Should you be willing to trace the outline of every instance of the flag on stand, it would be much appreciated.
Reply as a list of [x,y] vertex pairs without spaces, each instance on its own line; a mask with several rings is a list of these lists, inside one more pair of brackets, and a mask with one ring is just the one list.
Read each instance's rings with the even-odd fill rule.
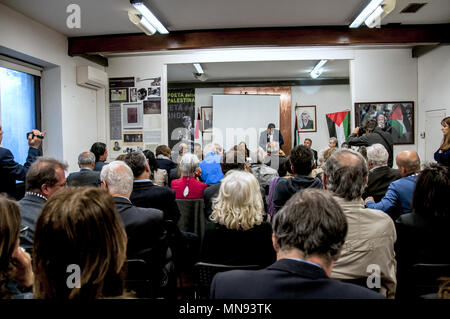
[[330,138],[335,136],[338,140],[338,147],[340,147],[344,141],[347,141],[350,134],[350,111],[342,111],[344,112],[327,113],[326,116],[328,127]]
[[199,134],[200,118],[200,113],[197,113],[197,117],[195,125],[195,134],[194,138],[197,139],[199,139]]
[[295,119],[295,133],[294,146],[300,145],[300,133],[299,131],[298,118],[296,114]]
[[403,116],[400,103],[399,105],[398,103],[396,107],[389,117],[388,121],[393,128],[398,131],[400,137],[401,136],[407,131],[403,121]]

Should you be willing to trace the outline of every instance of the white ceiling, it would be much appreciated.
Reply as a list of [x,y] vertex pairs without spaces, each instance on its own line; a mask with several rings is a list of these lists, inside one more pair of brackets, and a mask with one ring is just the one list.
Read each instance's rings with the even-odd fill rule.
[[[183,0],[148,0],[147,2],[170,31],[205,29],[311,26],[348,25],[369,0]],[[0,0],[0,2],[57,31],[68,36],[81,36],[128,33],[139,33],[142,32],[128,20],[127,11],[133,8],[128,0]],[[395,10],[383,19],[382,23],[423,24],[450,23],[450,0],[398,0]],[[81,12],[81,29],[69,29],[66,25],[66,20],[69,15],[66,11],[67,6],[72,3],[80,4]],[[427,2],[425,6],[415,14],[398,14],[410,2]]]
[[[213,63],[203,63],[201,64],[207,78],[207,82],[240,81],[272,81],[310,79],[309,73],[319,60],[309,60],[307,61],[276,61],[254,62]],[[199,82],[193,77],[193,72],[196,72],[192,64],[176,64],[174,65],[168,65],[168,80],[171,82]],[[348,60],[335,60],[329,61],[323,67],[324,70],[319,79],[342,78],[349,78],[349,64]]]

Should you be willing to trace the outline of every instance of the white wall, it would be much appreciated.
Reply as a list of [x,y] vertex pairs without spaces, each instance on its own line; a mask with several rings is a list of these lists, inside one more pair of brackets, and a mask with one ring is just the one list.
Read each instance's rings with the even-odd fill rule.
[[[300,143],[303,144],[305,138],[309,138],[313,141],[312,148],[318,151],[328,147],[329,133],[325,114],[342,111],[351,110],[352,106],[350,90],[350,85],[326,85],[324,86],[296,86],[291,88],[292,120],[292,128],[295,129],[295,105],[303,106],[312,105],[316,106],[316,117],[317,132],[300,134]],[[294,131],[293,133],[292,141],[294,141]]]
[[399,152],[406,150],[417,150],[418,136],[417,137],[418,118],[417,89],[418,85],[417,66],[417,58],[412,58],[411,49],[406,48],[380,49],[375,48],[371,49],[357,49],[354,53],[354,59],[350,64],[350,78],[352,101],[352,128],[354,128],[354,102],[379,102],[410,101],[414,101],[414,128],[415,144],[399,145],[394,145],[394,157]]
[[105,92],[99,92],[76,85],[76,65],[90,65],[103,70],[103,68],[82,58],[72,58],[67,55],[68,49],[67,37],[5,6],[0,3],[0,48],[8,50],[10,54],[40,65],[44,67],[41,83],[42,105],[42,119],[43,129],[47,129],[47,135],[43,143],[44,155],[68,161],[70,171],[78,170],[77,159],[79,153],[88,150],[93,143],[97,141],[106,142],[105,117]]
[[[442,46],[418,58],[418,96],[419,106],[420,106],[418,115],[421,120],[418,124],[418,132],[425,132],[425,112],[428,111],[445,109],[446,113],[446,116],[450,116],[450,46]],[[421,158],[425,158],[425,140],[419,137],[418,146],[419,154]],[[440,127],[436,127],[436,130],[440,130]]]

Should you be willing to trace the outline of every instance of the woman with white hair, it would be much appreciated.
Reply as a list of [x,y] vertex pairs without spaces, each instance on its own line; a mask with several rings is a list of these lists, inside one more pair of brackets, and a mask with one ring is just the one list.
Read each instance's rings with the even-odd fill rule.
[[257,179],[250,172],[233,170],[227,173],[221,184],[218,196],[213,199],[213,211],[210,217],[211,223],[207,224],[201,252],[201,261],[206,262],[230,265],[259,265],[263,267],[269,265],[274,262],[276,258],[271,239],[272,229],[268,222],[263,221],[264,217],[263,202]]
[[268,191],[268,187],[270,182],[274,177],[278,176],[278,171],[264,164],[265,154],[264,150],[259,146],[258,149],[251,154],[252,160],[251,170],[257,179],[261,187]]
[[201,174],[201,170],[199,167],[199,161],[197,156],[188,152],[187,154],[184,154],[180,161],[179,165],[179,169],[181,173],[181,178],[171,181],[171,188],[176,191],[176,199],[198,199],[203,198],[203,191],[208,186],[204,183],[199,181],[199,178]]

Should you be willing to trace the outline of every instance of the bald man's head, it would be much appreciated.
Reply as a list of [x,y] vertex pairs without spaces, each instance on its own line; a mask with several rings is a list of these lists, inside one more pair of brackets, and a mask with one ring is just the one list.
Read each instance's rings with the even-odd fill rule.
[[396,157],[396,162],[398,167],[400,171],[403,176],[409,175],[420,171],[420,159],[416,151],[412,150],[406,150],[408,151],[403,151],[399,153]]

